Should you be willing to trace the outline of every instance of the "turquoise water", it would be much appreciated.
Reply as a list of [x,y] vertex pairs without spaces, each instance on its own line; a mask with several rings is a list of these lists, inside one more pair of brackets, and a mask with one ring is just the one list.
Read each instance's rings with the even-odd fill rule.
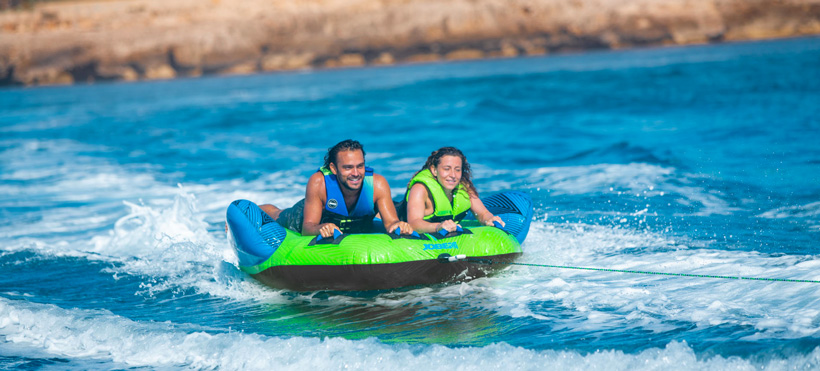
[[611,52],[518,59],[121,84],[0,90],[0,369],[190,369],[419,368],[623,369],[785,369],[820,368],[820,284],[765,282],[593,272],[526,266],[513,267],[496,276],[459,284],[364,293],[297,293],[266,288],[240,271],[221,227],[229,202],[241,198],[287,206],[302,198],[307,177],[319,166],[327,146],[351,137],[365,144],[367,163],[388,179],[396,196],[433,149],[446,145],[461,147],[473,166],[476,185],[485,194],[512,189],[529,193],[537,204],[522,263],[698,274],[820,280],[820,38]]

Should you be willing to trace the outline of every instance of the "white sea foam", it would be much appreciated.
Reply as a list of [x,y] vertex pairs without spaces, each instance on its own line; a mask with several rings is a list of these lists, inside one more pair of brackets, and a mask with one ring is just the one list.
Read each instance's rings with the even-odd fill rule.
[[759,217],[773,219],[796,218],[812,218],[820,216],[820,202],[814,202],[809,204],[794,206],[786,206],[767,211],[759,215]]
[[[756,328],[748,339],[772,338],[785,339],[820,336],[820,295],[812,283],[774,282],[592,271],[534,266],[518,266],[507,270],[494,277],[436,288],[424,288],[379,294],[375,297],[335,296],[328,298],[302,295],[283,300],[308,303],[312,306],[345,308],[358,306],[391,309],[413,306],[419,315],[436,313],[456,302],[469,301],[471,307],[482,308],[497,317],[525,317],[547,322],[550,327],[581,333],[600,331],[611,328],[646,330],[659,333],[694,325],[703,328],[725,325]],[[591,225],[571,224],[552,224],[535,221],[532,226],[521,263],[622,270],[710,275],[819,280],[820,259],[810,256],[772,256],[758,253],[710,249],[708,244],[676,240],[657,233]]]
[[806,223],[810,232],[820,232],[820,202],[813,202],[804,205],[790,206],[786,206],[767,211],[759,215],[760,218],[773,219],[794,219],[801,220]]
[[[115,275],[146,276],[141,293],[146,295],[186,289],[230,299],[274,302],[305,301],[310,304],[330,307],[362,304],[392,308],[410,304],[431,304],[430,308],[421,311],[436,311],[436,304],[460,297],[469,297],[473,304],[503,316],[535,318],[579,331],[593,331],[607,327],[639,328],[661,332],[680,325],[669,324],[676,321],[708,327],[724,324],[752,326],[758,330],[753,337],[791,338],[817,335],[820,327],[818,314],[806,309],[818,306],[820,299],[810,284],[781,283],[638,275],[529,267],[515,267],[495,277],[436,289],[426,288],[368,298],[338,296],[328,301],[309,296],[290,296],[281,291],[265,288],[237,269],[235,256],[220,232],[210,232],[206,218],[218,219],[231,198],[262,198],[265,194],[261,188],[280,188],[287,196],[278,200],[295,201],[299,196],[292,185],[265,178],[246,187],[247,191],[222,194],[230,185],[191,186],[207,197],[212,210],[205,212],[198,209],[201,197],[189,192],[187,187],[177,187],[172,199],[159,197],[150,204],[126,201],[123,206],[128,212],[113,223],[113,228],[85,242],[74,241],[55,246],[29,240],[27,247],[45,254],[72,254],[92,260],[101,259],[119,263],[108,270]],[[676,240],[649,230],[633,230],[616,227],[579,224],[558,224],[535,221],[525,244],[524,262],[529,263],[712,275],[735,275],[819,280],[813,257],[773,256],[748,252],[712,250],[703,242]],[[557,319],[549,307],[574,313],[571,320]],[[538,309],[541,303],[550,304],[544,309]],[[170,193],[163,188],[157,195]]]
[[[456,302],[468,300],[471,307],[483,308],[496,318],[523,317],[545,322],[546,327],[582,334],[616,328],[626,332],[630,329],[662,333],[695,325],[700,329],[724,325],[755,328],[754,334],[745,337],[749,340],[766,338],[787,339],[820,336],[820,295],[816,291],[816,284],[806,283],[772,282],[591,271],[520,265],[493,277],[439,288],[423,288],[402,292],[381,294],[375,298],[337,297],[333,300],[307,300],[313,305],[336,306],[364,305],[388,308],[417,307],[420,314],[438,312]],[[750,252],[716,250],[690,242],[682,243],[655,233],[586,225],[549,224],[535,221],[525,246],[524,263],[674,273],[820,280],[817,270],[820,261],[814,257],[772,256]]]
[[[665,331],[675,320],[707,327],[725,324],[754,326],[759,332],[754,337],[793,338],[820,335],[820,313],[813,308],[820,307],[820,297],[813,283],[772,282],[622,273],[539,267],[516,267],[503,276],[503,289],[484,284],[476,285],[476,289],[487,291],[502,298],[503,305],[495,305],[491,299],[483,303],[499,313],[560,321],[552,317],[550,308],[541,312],[536,304],[544,303],[573,312],[577,315],[567,326],[577,330],[600,328],[601,323],[624,328],[638,327],[654,331]],[[773,256],[751,252],[719,250],[687,245],[648,231],[634,231],[587,225],[555,225],[534,221],[527,243],[523,261],[527,263],[640,271],[710,275],[819,280],[820,276],[816,268],[820,259],[793,255]]]
[[700,360],[686,343],[672,342],[662,348],[653,348],[632,355],[618,351],[599,351],[585,355],[574,351],[530,350],[499,343],[481,347],[450,348],[438,345],[424,345],[384,344],[372,338],[361,340],[348,340],[337,338],[272,337],[231,331],[219,331],[165,322],[146,322],[134,321],[105,311],[66,309],[48,304],[37,304],[0,297],[0,333],[7,347],[12,343],[19,353],[27,347],[32,352],[43,352],[59,358],[69,358],[79,365],[84,358],[90,363],[106,361],[131,367],[157,367],[234,370],[291,369],[319,368],[324,369],[451,369],[474,370],[496,369],[583,370],[600,368],[610,370],[655,369],[714,369],[718,370],[791,369],[814,368],[820,366],[820,349],[786,359],[771,359],[756,363],[736,357],[725,358],[720,356]]
[[281,296],[279,292],[267,290],[238,270],[236,256],[222,237],[224,232],[215,235],[208,232],[208,225],[203,219],[204,215],[197,210],[195,196],[181,189],[172,204],[165,207],[152,207],[125,202],[130,209],[128,215],[119,219],[110,234],[97,236],[92,239],[94,256],[118,262],[118,266],[107,269],[113,273],[144,276],[149,278],[142,285],[145,294],[152,295],[158,292],[190,289],[216,296],[247,300],[256,300],[260,299],[275,300]]
[[[579,332],[600,331],[615,327],[662,332],[694,324],[701,328],[725,325],[754,327],[747,339],[817,337],[820,330],[820,298],[812,284],[781,283],[621,274],[536,267],[514,267],[494,277],[451,286],[386,293],[367,298],[339,295],[324,299],[311,295],[295,295],[266,288],[238,270],[235,257],[220,230],[225,206],[233,199],[244,198],[288,206],[300,198],[304,181],[295,173],[274,173],[249,182],[232,181],[205,185],[193,184],[180,186],[161,183],[148,174],[132,183],[133,174],[124,167],[85,159],[102,170],[107,185],[101,190],[109,199],[98,205],[53,210],[35,222],[2,230],[13,241],[0,249],[30,249],[42,256],[69,255],[117,263],[107,270],[115,276],[130,275],[146,278],[138,294],[151,296],[161,292],[188,290],[234,300],[273,303],[301,302],[333,308],[354,305],[393,308],[419,304],[422,313],[440,311],[452,302],[468,300],[470,305],[489,310],[494,317],[526,318],[549,323],[550,327]],[[537,368],[550,363],[566,368],[597,367],[649,368],[666,366],[665,359],[696,368],[755,367],[745,360],[714,358],[707,361],[695,359],[690,347],[678,343],[632,355],[609,351],[585,355],[574,352],[539,352],[498,344],[480,348],[413,347],[385,345],[374,340],[352,341],[338,339],[272,338],[255,335],[182,330],[168,324],[137,323],[102,312],[82,312],[5,300],[0,308],[3,336],[9,341],[63,356],[100,358],[131,365],[207,368],[302,367],[332,367],[375,368],[382,364],[414,366],[426,362],[449,368],[503,367]],[[682,240],[651,231],[581,224],[557,224],[539,221],[533,222],[522,261],[527,263],[702,274],[818,279],[816,256],[772,256],[759,253],[710,249],[708,243]],[[665,192],[710,201],[716,210],[726,210],[725,201],[698,187],[681,183],[675,169],[643,164],[543,168],[526,181],[561,192],[600,192],[608,187],[658,198]],[[21,194],[35,195],[43,191],[58,200],[80,199],[90,192],[81,179],[70,177],[72,168],[40,173],[15,173],[19,179],[51,178],[56,184],[17,189]],[[46,314],[62,332],[53,342],[44,330],[25,322]],[[816,365],[817,353],[769,363],[764,366]],[[324,356],[327,360],[294,358],[311,352]],[[520,357],[520,364],[496,361],[497,357]],[[93,231],[72,235],[70,231],[92,224]],[[25,328],[18,337],[8,337],[13,329]],[[82,349],[71,348],[84,343],[89,344]],[[179,354],[165,354],[172,348]],[[92,174],[89,169],[73,169]],[[37,235],[45,229],[49,236]]]
[[[249,182],[231,181],[213,184],[185,186],[160,182],[143,168],[135,172],[100,158],[84,156],[79,153],[106,149],[68,141],[32,140],[21,145],[14,145],[2,155],[10,160],[4,164],[9,171],[2,174],[4,180],[26,180],[27,184],[6,186],[15,197],[5,202],[19,205],[50,203],[58,205],[44,212],[33,208],[29,220],[0,228],[0,235],[9,240],[0,247],[5,252],[27,250],[36,252],[40,259],[68,256],[115,263],[109,270],[114,276],[126,274],[147,277],[142,293],[150,295],[160,291],[186,289],[232,298],[276,300],[280,293],[265,289],[237,269],[235,255],[226,242],[222,230],[225,209],[232,200],[241,198],[290,206],[304,196],[293,183],[306,180],[291,172],[272,173]],[[53,166],[54,158],[60,158],[65,166]],[[206,202],[199,202],[195,193],[204,193]],[[204,211],[199,209],[200,203],[205,205]]]

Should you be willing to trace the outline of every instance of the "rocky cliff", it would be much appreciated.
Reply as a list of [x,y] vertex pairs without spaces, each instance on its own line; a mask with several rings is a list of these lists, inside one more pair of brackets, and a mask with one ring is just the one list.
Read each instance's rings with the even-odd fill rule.
[[31,9],[0,12],[0,85],[30,85],[119,80],[158,79],[207,74],[229,74],[312,68],[338,67],[543,54],[565,51],[656,45],[704,43],[820,34],[820,0],[383,0],[104,0],[40,3]]

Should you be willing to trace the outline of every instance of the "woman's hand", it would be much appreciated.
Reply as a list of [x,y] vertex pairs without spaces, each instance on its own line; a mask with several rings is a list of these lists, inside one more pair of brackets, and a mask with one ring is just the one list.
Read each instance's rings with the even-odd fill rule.
[[493,226],[495,222],[499,222],[502,226],[503,227],[505,226],[505,222],[498,216],[493,215],[489,218],[485,219],[482,223],[483,225],[488,226]]

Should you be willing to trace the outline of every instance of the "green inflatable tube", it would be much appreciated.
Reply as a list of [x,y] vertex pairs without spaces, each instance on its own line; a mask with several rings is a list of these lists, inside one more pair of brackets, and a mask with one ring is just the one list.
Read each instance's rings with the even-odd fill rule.
[[265,284],[275,288],[303,291],[327,290],[340,291],[378,290],[411,286],[464,281],[486,276],[504,268],[507,264],[486,264],[490,262],[511,262],[522,254],[521,244],[526,236],[532,216],[532,203],[528,195],[520,192],[505,192],[482,200],[491,212],[501,217],[507,225],[503,228],[479,226],[475,220],[463,220],[461,230],[443,235],[438,233],[409,236],[383,233],[361,234],[344,234],[324,239],[313,236],[305,236],[280,226],[255,204],[246,200],[233,201],[227,210],[228,238],[239,258],[239,268]]

